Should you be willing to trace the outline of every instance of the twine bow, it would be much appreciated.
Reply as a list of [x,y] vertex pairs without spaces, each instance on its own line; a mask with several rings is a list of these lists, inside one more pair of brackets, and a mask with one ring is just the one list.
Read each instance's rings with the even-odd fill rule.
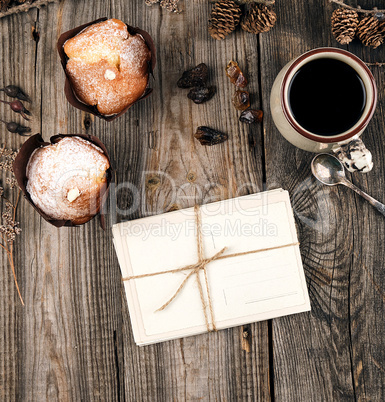
[[[207,265],[211,262],[217,260],[236,257],[245,255],[258,253],[266,251],[273,250],[299,245],[298,242],[284,245],[260,249],[237,253],[222,255],[227,248],[227,247],[222,248],[219,252],[209,258],[204,258],[204,252],[202,236],[202,225],[199,205],[195,205],[194,209],[197,235],[197,247],[198,259],[197,263],[185,266],[180,268],[152,273],[129,276],[121,279],[125,281],[147,277],[185,271],[190,271],[173,295],[166,303],[155,311],[159,311],[164,310],[177,296],[181,291],[190,277],[195,274],[199,291],[207,329],[208,332],[217,331],[217,328],[215,323],[214,314],[207,275]],[[207,304],[205,299],[199,271],[203,270],[207,295]],[[210,316],[210,322],[207,312],[207,306],[208,305]]]

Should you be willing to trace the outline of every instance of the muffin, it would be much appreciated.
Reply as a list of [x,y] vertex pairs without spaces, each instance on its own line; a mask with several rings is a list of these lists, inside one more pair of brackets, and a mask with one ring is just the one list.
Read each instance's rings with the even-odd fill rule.
[[[78,136],[62,136],[57,142],[40,147],[36,147],[33,143],[26,145],[30,152],[35,147],[29,158],[25,168],[25,176],[26,182],[25,189],[33,204],[47,220],[58,221],[63,221],[63,225],[67,220],[73,225],[83,224],[88,221],[100,211],[102,200],[108,186],[108,173],[110,166],[108,157],[104,151],[92,142]],[[22,163],[25,152],[22,147],[20,161],[16,157],[15,164],[15,173],[19,183],[23,184],[20,173],[16,172]],[[31,140],[35,140],[32,136]]]
[[134,32],[130,33],[126,24],[116,19],[110,19],[90,25],[71,38],[65,41],[63,48],[66,57],[65,70],[77,99],[90,106],[94,106],[101,115],[108,116],[121,113],[146,93],[150,69],[149,67],[152,57],[151,51],[142,35]]

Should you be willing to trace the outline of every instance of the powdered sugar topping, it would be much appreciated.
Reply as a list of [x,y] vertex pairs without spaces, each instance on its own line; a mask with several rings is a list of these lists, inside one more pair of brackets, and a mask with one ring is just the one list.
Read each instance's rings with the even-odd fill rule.
[[104,77],[105,79],[110,80],[114,80],[116,78],[116,74],[112,70],[108,69],[105,72]]
[[101,149],[93,144],[79,137],[65,137],[58,142],[35,150],[31,156],[27,168],[27,190],[36,206],[54,219],[74,219],[88,215],[97,207],[96,202],[99,198],[100,185],[106,181],[105,173],[109,166],[108,160]]

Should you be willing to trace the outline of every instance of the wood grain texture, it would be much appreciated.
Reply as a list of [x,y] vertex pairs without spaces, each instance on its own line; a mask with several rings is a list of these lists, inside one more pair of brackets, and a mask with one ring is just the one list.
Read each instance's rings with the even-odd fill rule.
[[[107,0],[102,2],[64,0],[41,9],[0,19],[1,85],[18,84],[32,96],[33,132],[41,132],[45,139],[58,133],[86,133],[97,135],[109,149],[115,172],[115,180],[107,206],[108,224],[228,198],[277,187],[289,189],[294,209],[313,312],[139,348],[134,344],[129,314],[110,232],[100,230],[98,218],[78,228],[56,228],[43,221],[23,199],[18,213],[23,231],[16,243],[17,274],[26,306],[21,308],[5,256],[0,253],[0,400],[36,401],[268,401],[385,400],[384,314],[385,288],[384,259],[384,220],[372,207],[344,188],[325,188],[312,180],[309,166],[312,155],[295,148],[283,139],[274,126],[269,111],[269,93],[276,74],[289,60],[314,47],[337,45],[330,33],[330,17],[333,6],[327,3],[295,1],[276,4],[278,22],[270,32],[257,36],[238,31],[219,43],[209,36],[205,27],[212,4],[206,1],[184,1],[182,15],[171,14],[157,6],[146,7],[143,0]],[[154,93],[109,124],[68,105],[63,92],[64,76],[55,47],[58,36],[66,30],[104,16],[117,18],[148,31],[156,43],[158,60],[153,82]],[[366,175],[350,175],[353,182],[381,201],[385,201],[383,172],[385,168],[383,132],[384,120],[384,70],[372,67],[380,94],[377,111],[364,136],[367,146],[373,150],[374,171]],[[249,79],[252,105],[265,111],[263,124],[250,127],[238,122],[239,113],[231,105],[232,88],[223,70],[230,59],[237,60]],[[176,88],[176,82],[183,71],[204,61],[210,67],[210,84],[217,86],[217,95],[206,104],[196,106],[186,97],[188,90]],[[192,136],[199,125],[206,125],[227,132],[230,140],[214,147],[202,147]],[[369,62],[385,61],[385,49],[370,50],[355,42],[347,48]],[[10,135],[2,127],[0,141],[16,149],[24,139]],[[1,104],[0,115],[8,121],[19,119]],[[373,7],[375,2],[369,1],[361,6]]]
[[[265,119],[266,168],[267,188],[273,188],[279,185],[289,190],[298,226],[302,254],[312,307],[311,313],[281,318],[273,321],[273,357],[275,398],[280,401],[371,400],[383,400],[384,394],[383,352],[384,346],[384,326],[377,325],[384,308],[383,290],[385,286],[383,273],[384,263],[382,246],[384,239],[384,219],[372,207],[352,193],[342,188],[326,188],[311,178],[310,163],[313,155],[295,148],[281,137],[271,119]],[[277,3],[277,12],[280,18],[275,29],[268,35],[261,37],[262,59],[261,73],[267,86],[263,89],[265,104],[268,104],[268,88],[272,84],[277,73],[287,62],[312,48],[324,46],[340,47],[330,33],[330,16],[334,7],[313,2],[294,2],[292,9]],[[351,179],[358,185],[381,200],[385,199],[383,175],[383,163],[384,145],[381,139],[383,123],[383,72],[373,69],[379,90],[379,107],[364,136],[365,143],[373,152],[375,167],[371,174],[351,174]],[[385,49],[370,50],[356,41],[346,48],[366,61],[380,61],[385,59]],[[327,104],[321,112],[327,118]],[[272,67],[268,60],[278,60]]]
[[[132,110],[130,135],[132,139],[125,149],[119,149],[116,160],[124,159],[130,168],[117,171],[118,184],[133,183],[140,194],[141,203],[137,210],[130,211],[128,217],[138,217],[193,205],[227,198],[256,191],[262,188],[261,150],[249,147],[248,128],[237,122],[237,114],[231,104],[224,67],[231,58],[245,59],[246,49],[254,44],[255,38],[240,36],[240,42],[218,43],[211,39],[196,21],[207,21],[210,8],[205,4],[197,5],[186,1],[184,14],[174,15],[155,8],[145,8],[142,16],[129,9],[127,16],[138,18],[135,23],[153,34],[157,46],[158,64],[155,75],[154,94]],[[266,323],[250,325],[251,349],[249,353],[242,350],[242,331],[238,328],[141,348],[134,346],[129,322],[125,320],[123,337],[126,341],[124,360],[130,362],[125,377],[125,392],[128,400],[162,401],[199,400],[267,400],[269,393],[269,376],[268,329]],[[210,83],[217,86],[218,93],[208,104],[196,105],[186,98],[188,91],[176,88],[176,82],[183,71],[202,62],[206,62],[210,69]],[[193,137],[196,126],[205,125],[227,132],[230,137],[229,141],[216,147],[208,148],[202,147]],[[245,63],[244,67],[250,75],[250,90],[258,94],[258,72],[252,69]],[[119,212],[128,208],[124,205],[133,201],[132,195],[120,191],[118,199]],[[124,213],[118,213],[118,219],[127,219]],[[127,125],[127,119],[116,123]],[[257,377],[261,386],[255,387]]]
[[[1,257],[1,309],[0,322],[1,334],[0,359],[1,365],[0,388],[0,397],[4,400],[16,400],[19,396],[20,372],[24,357],[21,348],[23,341],[22,334],[25,329],[24,310],[19,302],[11,271],[6,256],[2,252]],[[32,93],[35,77],[35,57],[36,45],[31,36],[29,20],[24,20],[23,16],[17,15],[10,19],[4,24],[0,24],[1,34],[1,44],[0,49],[2,61],[1,88],[12,83],[23,87],[28,93]],[[23,293],[25,280],[23,267],[30,268],[29,261],[25,264],[20,255],[20,244],[25,244],[26,235],[24,231],[16,243],[15,258],[17,269],[17,274]],[[18,149],[22,143],[24,139],[8,134],[1,122],[1,143],[6,144],[8,148]],[[6,104],[2,104],[0,108],[1,118],[6,121],[12,121],[21,122],[21,118],[13,113]],[[36,16],[36,12],[31,12],[30,17],[32,22]],[[19,31],[24,40],[18,39]],[[30,110],[35,114],[36,111],[34,107]],[[23,202],[21,202],[20,211],[23,207]],[[26,227],[30,224],[27,218]],[[26,62],[25,71],[22,66]],[[4,183],[5,176],[0,179]],[[33,234],[36,228],[31,228]],[[22,25],[28,23],[26,28]],[[23,26],[23,32],[19,27]]]
[[[172,15],[158,8],[147,8],[140,0],[133,2],[120,1],[92,2],[64,1],[35,12],[2,19],[2,29],[14,34],[8,36],[14,43],[2,43],[2,52],[12,48],[12,56],[4,68],[4,77],[17,81],[11,73],[14,59],[20,58],[18,84],[33,96],[34,132],[41,132],[46,140],[57,132],[97,134],[109,149],[116,172],[116,181],[109,204],[109,223],[193,205],[262,190],[261,131],[241,125],[230,102],[229,86],[223,69],[230,58],[240,59],[250,78],[250,91],[258,93],[258,73],[248,49],[256,45],[256,37],[241,35],[230,43],[217,43],[196,23],[196,19],[207,20],[210,8],[205,2],[198,5],[186,4],[185,14]],[[247,352],[243,327],[142,348],[134,344],[127,308],[110,232],[102,232],[96,219],[83,227],[55,229],[38,217],[25,202],[18,211],[24,232],[19,241],[17,260],[19,278],[26,304],[24,310],[18,306],[11,277],[3,271],[2,326],[5,335],[0,344],[2,356],[2,393],[8,400],[144,400],[265,400],[269,398],[269,355],[267,322],[247,326]],[[154,94],[128,111],[123,117],[109,124],[70,107],[63,95],[64,77],[55,49],[59,33],[102,16],[118,17],[130,24],[139,26],[151,33],[157,45],[158,67],[155,73]],[[186,98],[186,91],[176,89],[175,83],[181,72],[203,61],[211,67],[211,83],[218,87],[218,95],[206,105],[196,106]],[[227,143],[211,149],[203,147],[191,137],[197,126],[206,124],[227,132],[231,138]],[[250,148],[250,135],[254,138],[255,145]],[[259,107],[257,95],[253,103]],[[15,32],[23,37],[16,40]]]

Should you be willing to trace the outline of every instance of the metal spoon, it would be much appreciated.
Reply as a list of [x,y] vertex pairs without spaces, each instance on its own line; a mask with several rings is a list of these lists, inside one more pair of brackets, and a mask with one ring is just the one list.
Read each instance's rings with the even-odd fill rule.
[[346,179],[343,165],[337,158],[332,155],[323,153],[314,157],[311,163],[311,169],[314,176],[323,184],[330,186],[341,184],[353,190],[364,198],[381,213],[385,216],[385,205],[373,198]]

